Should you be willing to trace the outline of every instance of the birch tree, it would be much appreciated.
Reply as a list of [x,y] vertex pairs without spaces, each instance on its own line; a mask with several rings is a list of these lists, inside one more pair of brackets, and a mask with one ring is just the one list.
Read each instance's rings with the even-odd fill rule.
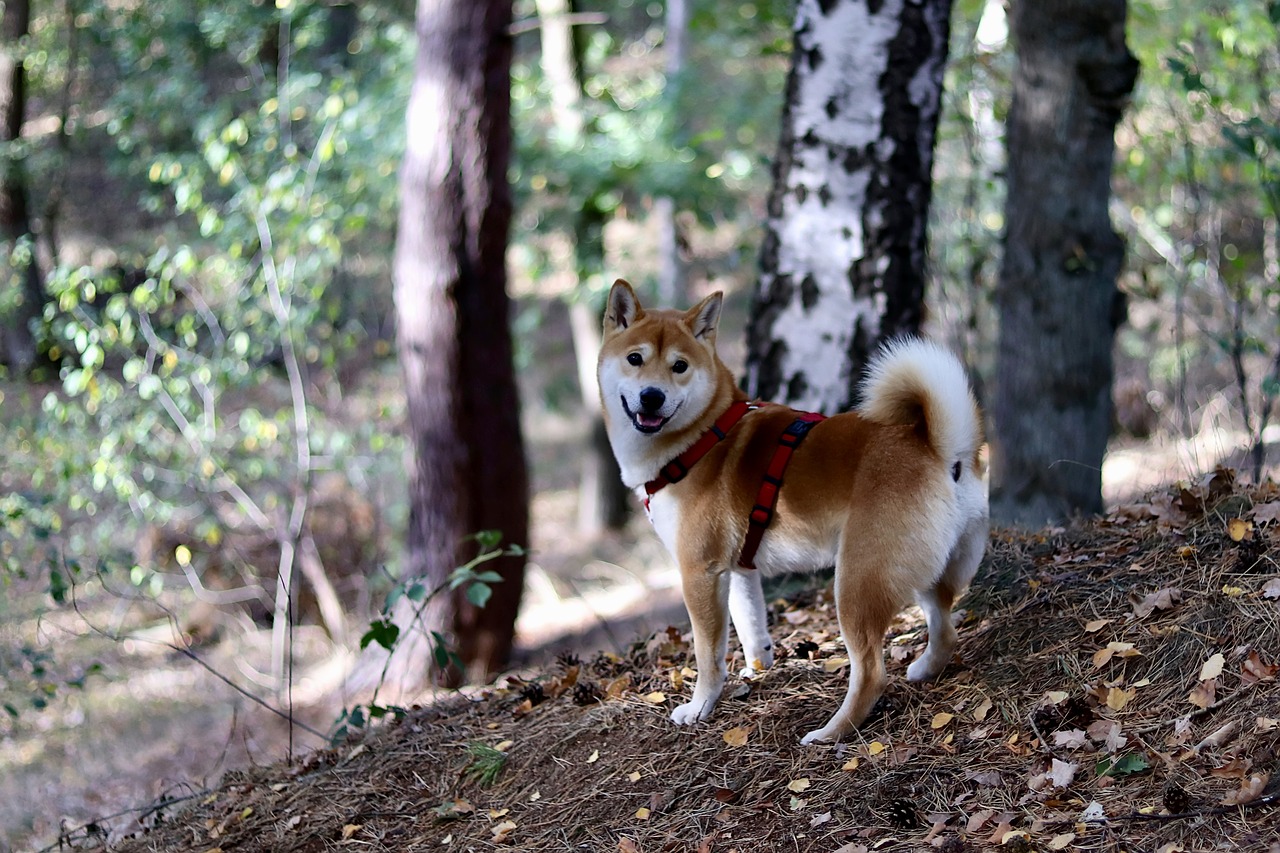
[[799,0],[796,13],[792,64],[761,256],[761,274],[754,294],[748,336],[747,393],[828,414],[851,405],[863,364],[881,340],[918,329],[922,319],[927,212],[931,194],[931,171],[949,30],[950,0]]

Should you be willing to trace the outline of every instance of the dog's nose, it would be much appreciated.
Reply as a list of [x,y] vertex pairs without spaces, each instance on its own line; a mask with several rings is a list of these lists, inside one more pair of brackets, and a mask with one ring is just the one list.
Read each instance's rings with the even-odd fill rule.
[[640,393],[640,403],[642,411],[649,413],[657,412],[662,407],[665,402],[665,396],[664,392],[657,388],[653,387],[644,388]]

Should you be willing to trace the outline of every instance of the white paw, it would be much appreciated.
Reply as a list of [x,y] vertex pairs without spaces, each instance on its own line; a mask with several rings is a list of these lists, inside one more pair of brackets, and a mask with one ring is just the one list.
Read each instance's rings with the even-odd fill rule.
[[758,655],[754,656],[748,656],[748,664],[739,671],[740,678],[751,678],[759,675],[765,670],[771,668],[774,662],[772,649],[770,649]]
[[839,738],[828,731],[828,726],[823,728],[811,731],[802,737],[800,742],[802,746],[817,743],[831,742]]
[[710,716],[714,706],[714,701],[704,701],[696,697],[690,702],[676,707],[669,716],[676,725],[691,725],[706,719]]
[[914,682],[928,681],[937,677],[945,666],[945,662],[941,665],[931,659],[927,652],[907,667],[907,681]]

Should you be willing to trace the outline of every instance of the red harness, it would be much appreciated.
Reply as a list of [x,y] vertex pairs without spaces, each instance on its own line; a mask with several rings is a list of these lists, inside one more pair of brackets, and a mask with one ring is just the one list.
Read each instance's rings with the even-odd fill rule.
[[[799,413],[798,417],[782,432],[755,499],[754,505],[748,517],[748,528],[737,566],[746,569],[755,569],[754,559],[765,531],[772,520],[786,468],[792,456],[814,425],[826,418],[820,413]],[[695,463],[726,437],[734,425],[751,410],[769,404],[738,401],[733,404],[688,450],[661,468],[657,476],[645,484],[644,507],[648,511],[651,496],[666,486],[678,482],[684,478]]]

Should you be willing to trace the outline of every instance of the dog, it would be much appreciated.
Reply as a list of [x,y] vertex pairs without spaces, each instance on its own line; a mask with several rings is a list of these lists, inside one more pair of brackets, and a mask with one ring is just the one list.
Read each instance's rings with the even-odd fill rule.
[[906,672],[911,682],[935,679],[950,662],[957,639],[949,610],[973,578],[984,553],[989,524],[983,472],[981,415],[960,362],[945,348],[915,337],[889,342],[869,364],[856,410],[823,419],[774,404],[750,405],[715,349],[723,295],[718,291],[687,311],[643,309],[632,287],[620,278],[609,292],[597,372],[607,433],[625,484],[644,498],[653,527],[680,567],[684,599],[692,624],[698,677],[690,700],[670,713],[675,724],[688,725],[709,718],[727,680],[726,656],[730,618],[744,650],[746,678],[773,665],[761,575],[835,567],[834,588],[841,634],[850,658],[850,678],[844,702],[826,724],[804,735],[801,744],[840,740],[864,720],[885,688],[884,635],[892,618],[914,598],[925,613],[928,647]]

